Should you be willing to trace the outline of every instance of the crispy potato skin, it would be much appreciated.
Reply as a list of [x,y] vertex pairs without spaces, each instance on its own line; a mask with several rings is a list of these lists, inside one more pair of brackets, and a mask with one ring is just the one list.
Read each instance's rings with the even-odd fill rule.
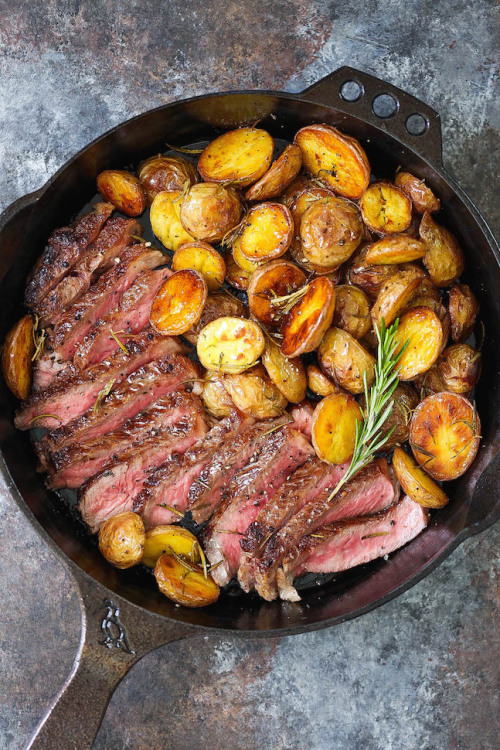
[[163,335],[176,335],[183,334],[194,326],[200,318],[204,308],[207,297],[207,286],[205,280],[197,271],[186,269],[175,273],[164,282],[154,297],[150,314],[150,322],[155,331]]
[[374,381],[374,372],[375,358],[365,350],[361,344],[347,332],[337,327],[332,327],[326,333],[318,349],[318,357],[321,368],[327,376],[335,380],[338,385],[353,394],[361,394],[364,390],[364,374],[369,388]]
[[206,606],[215,602],[219,596],[219,588],[210,575],[205,579],[202,568],[193,563],[189,562],[189,568],[171,555],[165,554],[159,557],[155,566],[154,573],[159,589],[163,594],[176,603],[187,607],[196,608]]
[[240,251],[244,256],[252,261],[272,260],[281,257],[288,249],[293,238],[294,227],[292,217],[287,207],[279,203],[266,202],[258,204],[249,210],[243,222],[243,229],[238,239]]
[[175,252],[181,245],[188,242],[192,242],[194,238],[185,230],[181,223],[179,218],[180,210],[181,191],[165,191],[156,195],[151,205],[150,212],[150,216],[151,226],[154,234],[166,248]]
[[426,246],[427,251],[423,259],[424,264],[434,285],[441,288],[448,286],[462,274],[465,267],[465,259],[462,251],[456,239],[450,231],[435,222],[431,215],[427,211],[422,218],[420,225],[420,237]]
[[349,460],[353,455],[355,444],[356,424],[363,419],[361,410],[356,400],[349,394],[337,392],[322,399],[314,410],[312,421],[312,443],[318,458],[330,464],[342,464]]
[[248,318],[248,309],[245,304],[235,297],[223,291],[219,293],[211,294],[208,295],[201,315],[198,321],[183,335],[191,344],[196,345],[199,334],[203,328],[211,322],[221,317],[231,317]]
[[98,175],[97,180],[97,188],[104,200],[112,204],[120,211],[128,216],[133,217],[138,216],[143,213],[146,207],[147,199],[146,191],[139,179],[132,174],[124,170],[105,170]]
[[153,528],[146,532],[144,547],[144,553],[142,559],[142,563],[150,568],[154,568],[158,559],[162,554],[169,553],[173,550],[177,555],[183,556],[196,563],[200,561],[199,545],[196,537],[190,531],[177,525],[169,525],[165,524]]
[[395,183],[408,197],[412,201],[413,207],[418,214],[423,214],[427,211],[432,214],[440,209],[440,201],[426,184],[408,172],[400,171],[395,176]]
[[397,233],[403,232],[409,228],[412,218],[412,205],[410,199],[398,188],[387,180],[381,180],[371,184],[362,196],[359,203],[360,208],[364,222],[369,229],[380,234]]
[[307,378],[307,385],[310,390],[317,395],[324,397],[340,391],[339,387],[325,375],[317,365],[313,364],[309,364],[306,368]]
[[441,392],[448,391],[440,376],[437,368],[437,364],[434,364],[428,371],[416,377],[414,381],[414,385],[419,391],[421,400],[423,400],[426,396]]
[[33,318],[29,315],[24,315],[12,328],[6,336],[2,349],[2,373],[6,383],[13,394],[19,399],[23,400],[27,399],[31,390],[33,365],[32,361],[35,351]]
[[347,274],[348,280],[351,284],[361,288],[371,300],[375,300],[386,281],[399,270],[398,266],[387,264],[369,264],[366,259],[368,253],[372,243],[361,246],[353,257]]
[[280,328],[280,332],[283,337],[281,349],[284,355],[288,357],[295,357],[306,352],[313,351],[319,344],[332,321],[335,307],[335,286],[328,277],[319,277],[310,282],[304,296],[297,302],[293,306],[283,319]]
[[224,376],[208,370],[205,374],[205,381],[203,386],[202,397],[203,402],[206,409],[211,415],[219,419],[223,418],[229,415],[234,406],[233,401],[224,385]]
[[253,272],[248,287],[248,299],[251,312],[260,322],[272,329],[279,327],[283,314],[280,306],[271,304],[272,299],[286,296],[300,289],[306,283],[306,274],[295,264],[287,261],[275,260],[262,266]]
[[410,310],[402,316],[395,337],[395,341],[398,345],[398,351],[402,351],[404,345],[408,341],[407,346],[398,360],[398,375],[401,380],[412,380],[417,376],[427,371],[436,361],[442,349],[443,333],[442,324],[438,317],[429,307],[418,307]]
[[300,233],[301,222],[304,215],[311,206],[319,201],[326,201],[334,195],[330,189],[313,184],[309,184],[303,189],[297,192],[289,207],[294,222],[295,234],[298,237]]
[[357,207],[348,201],[335,196],[331,196],[316,202],[307,209],[303,215],[300,224],[300,236],[302,252],[308,261],[319,266],[337,268],[350,257],[359,245],[363,237],[362,224]]
[[326,267],[311,263],[305,256],[302,250],[300,238],[294,238],[289,249],[290,255],[293,261],[310,275],[319,276],[328,276],[333,283],[336,284],[340,277],[340,268]]
[[252,277],[252,272],[242,269],[236,262],[231,252],[225,256],[226,272],[226,281],[233,287],[244,292],[248,289],[251,277]]
[[240,188],[247,187],[261,178],[266,172],[271,164],[274,145],[274,140],[267,131],[255,128],[245,127],[224,133],[209,144],[200,156],[198,164],[198,171],[204,181],[231,184]]
[[98,533],[99,549],[106,560],[118,568],[125,569],[140,563],[143,556],[145,539],[144,523],[139,515],[130,511],[126,511],[111,517],[103,523]]
[[437,367],[439,375],[446,389],[454,393],[464,394],[472,390],[478,382],[481,371],[481,353],[464,343],[458,343],[452,345],[444,350],[437,362]]
[[262,356],[262,361],[269,377],[289,402],[296,403],[302,402],[306,396],[307,380],[305,368],[300,358],[289,359],[283,355],[279,347],[272,341],[269,338],[266,342],[266,347]]
[[215,292],[220,289],[224,280],[226,273],[226,264],[222,257],[210,244],[201,242],[194,242],[181,245],[176,251],[172,260],[172,269],[176,271],[188,269],[192,269],[198,271],[205,279],[209,292]]
[[262,201],[277,197],[292,183],[299,173],[302,165],[302,158],[300,149],[295,144],[289,144],[274,163],[270,167],[266,173],[253,185],[249,188],[245,194],[246,201]]
[[457,284],[449,290],[449,311],[451,322],[451,334],[453,341],[458,342],[464,340],[472,333],[479,309],[477,300],[470,288],[464,284]]
[[192,163],[180,157],[166,156],[160,154],[151,157],[142,162],[139,166],[138,171],[138,177],[145,189],[149,203],[153,201],[157,194],[164,191],[182,191],[187,181],[190,186],[198,182],[199,178],[196,169]]
[[386,236],[377,241],[370,246],[366,254],[365,259],[366,263],[375,265],[386,264],[395,264],[411,262],[424,257],[426,250],[424,243],[406,234],[400,234]]
[[265,419],[277,417],[282,414],[288,402],[286,397],[270,378],[262,365],[259,364],[241,373],[232,375],[225,375],[223,382],[225,387],[236,407],[245,413],[257,419]]
[[[419,403],[419,397],[417,392],[413,386],[408,383],[402,383],[398,384],[393,394],[393,407],[391,413],[384,423],[382,429],[382,433],[387,433],[394,428],[392,433],[384,445],[384,450],[390,449],[407,441],[409,436],[409,428],[412,413]],[[360,400],[360,407],[364,410],[367,405],[363,394]]]
[[340,285],[336,287],[336,295],[335,310],[333,320],[334,325],[345,330],[352,336],[357,339],[361,339],[367,334],[371,327],[370,305],[366,294],[359,288],[353,285]]
[[409,455],[400,447],[396,447],[394,451],[392,465],[397,478],[401,485],[403,490],[413,501],[426,508],[443,508],[448,502],[448,498],[446,494],[438,484],[420,468],[413,458]]
[[468,469],[476,456],[479,445],[481,428],[479,418],[472,405],[463,395],[443,392],[426,397],[419,405],[413,414],[410,429],[410,444],[416,460],[430,476],[439,481],[448,481],[458,478]]
[[215,183],[199,183],[192,186],[182,202],[179,216],[182,226],[193,238],[207,242],[219,242],[231,230],[236,227],[239,222],[241,214],[241,204],[237,193],[231,188],[224,187]]
[[241,373],[254,365],[264,351],[265,345],[264,335],[258,325],[252,321],[230,316],[225,316],[213,321],[204,327],[198,336],[197,349],[198,357],[201,363],[206,369],[224,373],[235,374]]
[[374,325],[380,326],[383,318],[386,326],[389,326],[402,312],[425,277],[424,271],[416,265],[408,265],[403,269],[391,274],[380,289],[376,300],[371,311],[372,318]]

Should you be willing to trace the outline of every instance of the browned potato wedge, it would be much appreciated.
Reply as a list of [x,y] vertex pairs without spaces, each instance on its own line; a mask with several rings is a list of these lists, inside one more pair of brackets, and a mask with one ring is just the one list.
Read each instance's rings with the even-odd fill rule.
[[367,297],[363,291],[357,287],[352,285],[341,285],[336,287],[336,297],[335,310],[333,320],[334,325],[345,330],[357,339],[363,338],[367,334],[371,327],[370,305]]
[[395,175],[395,183],[409,198],[412,202],[415,211],[419,214],[423,214],[427,211],[431,213],[438,211],[440,208],[440,201],[434,194],[430,188],[426,185],[424,181],[420,180],[408,172],[400,171]]
[[179,217],[184,229],[196,239],[208,242],[220,242],[227,233],[238,225],[241,215],[241,202],[235,190],[213,183],[199,183],[192,186],[184,198],[181,204]]
[[474,388],[479,379],[481,371],[481,353],[464,343],[457,343],[445,349],[442,353],[437,361],[437,368],[441,379],[445,386],[446,390],[456,393],[462,394],[466,393]]
[[205,576],[202,568],[196,564],[168,554],[159,556],[154,570],[154,574],[159,588],[162,593],[177,604],[193,608],[203,607],[216,602],[219,596],[219,588],[210,575]]
[[313,184],[308,184],[304,189],[297,193],[290,205],[290,210],[294,223],[295,231],[295,235],[299,235],[302,218],[307,210],[314,204],[319,201],[324,201],[333,196],[332,190]]
[[31,389],[32,379],[33,358],[35,353],[34,326],[31,315],[25,315],[10,330],[5,339],[2,350],[2,373],[6,383],[13,394],[19,399],[24,400],[28,398]]
[[183,335],[191,344],[196,345],[199,334],[203,328],[211,322],[221,317],[233,317],[248,318],[248,308],[243,302],[224,290],[219,293],[208,295],[202,314],[198,321]]
[[298,131],[293,142],[301,148],[303,165],[308,172],[319,179],[341,196],[355,200],[361,197],[368,186],[371,168],[365,152],[357,140],[326,124],[314,124],[305,127]]
[[186,269],[175,273],[164,282],[154,297],[150,314],[150,324],[159,333],[163,335],[178,335],[186,332],[199,320],[203,311],[207,297],[207,286],[205,280],[197,271]]
[[420,267],[409,265],[389,276],[381,288],[371,311],[372,318],[374,325],[380,326],[383,319],[387,327],[397,318],[406,307],[413,295],[415,291],[425,277],[425,273]]
[[118,568],[125,569],[140,563],[143,556],[145,540],[145,528],[141,517],[137,514],[130,511],[125,511],[109,518],[101,526],[98,533],[99,549],[106,560]]
[[288,402],[286,397],[270,378],[262,365],[259,364],[241,373],[224,376],[224,385],[236,407],[245,413],[257,419],[275,418],[282,414]]
[[140,164],[138,170],[138,176],[146,191],[149,202],[151,203],[158,193],[165,191],[181,191],[185,188],[186,182],[190,186],[198,182],[199,178],[196,169],[193,164],[181,157],[165,156],[158,154],[147,159]]
[[306,274],[297,266],[293,263],[281,260],[277,260],[259,267],[252,275],[248,288],[248,299],[250,310],[256,319],[273,330],[278,327],[284,314],[283,305],[286,301],[279,305],[280,298],[287,297],[302,287],[306,281]]
[[150,218],[152,230],[155,235],[168,250],[176,251],[183,244],[193,241],[193,237],[185,230],[181,223],[179,218],[182,195],[182,191],[166,191],[158,194],[153,200],[150,210]]
[[213,321],[203,328],[199,335],[197,345],[197,351],[200,362],[206,369],[225,373],[236,374],[243,372],[255,364],[265,349],[265,341],[264,334],[255,322],[236,317],[225,316]]
[[181,245],[176,251],[172,260],[172,269],[176,271],[188,269],[192,269],[198,271],[205,279],[209,292],[214,292],[220,289],[224,280],[226,273],[226,266],[223,258],[210,244],[198,241]]
[[436,361],[442,349],[443,329],[438,316],[430,309],[426,307],[418,307],[410,310],[402,316],[394,339],[400,352],[407,341],[408,343],[398,361],[398,375],[401,380],[412,380],[418,375],[427,371]]
[[[408,440],[410,422],[413,411],[417,406],[419,402],[419,397],[417,392],[413,386],[407,383],[399,383],[396,388],[392,396],[393,406],[391,413],[382,426],[382,433],[387,434],[392,428],[393,431],[384,446],[384,451],[389,449]],[[364,395],[362,395],[359,403],[363,411],[366,407],[366,403]]]
[[417,260],[425,255],[426,249],[424,243],[405,234],[385,236],[371,245],[365,257],[366,263],[378,265],[381,264],[394,264],[405,263]]
[[266,342],[266,347],[262,356],[262,362],[270,378],[289,402],[296,403],[303,401],[306,395],[307,381],[305,368],[300,358],[289,359],[283,355],[279,347],[272,341],[269,338]]
[[404,232],[410,226],[412,218],[412,205],[410,199],[398,188],[388,181],[381,180],[371,184],[361,198],[359,204],[364,222],[372,231],[383,234]]
[[348,201],[333,195],[315,202],[306,210],[301,219],[300,228],[301,249],[306,259],[310,262],[319,266],[336,268],[348,259],[359,245],[363,237],[363,228],[357,207]]
[[479,309],[477,300],[470,288],[464,284],[457,284],[450,289],[449,294],[449,311],[451,322],[451,334],[453,341],[458,342],[467,338],[472,332]]
[[248,289],[251,277],[253,272],[246,271],[239,266],[234,259],[233,254],[229,253],[225,258],[226,268],[226,281],[233,287],[239,290],[244,291]]
[[374,379],[374,372],[375,358],[365,350],[361,344],[347,332],[337,327],[332,327],[326,333],[318,349],[318,358],[321,367],[328,377],[333,378],[341,387],[354,394],[361,394],[364,390],[364,376],[366,376],[367,385],[369,388]]
[[307,377],[307,384],[309,389],[314,393],[320,396],[324,397],[340,391],[339,387],[325,375],[317,365],[313,364],[309,364],[306,369]]
[[243,270],[251,274],[261,267],[265,262],[265,261],[256,262],[249,259],[241,252],[240,238],[238,236],[234,241],[232,247],[232,256],[237,265]]
[[104,200],[112,204],[121,212],[131,217],[138,216],[143,213],[146,207],[147,198],[145,189],[138,178],[132,174],[124,170],[105,170],[98,175],[97,180],[97,188]]
[[367,263],[366,258],[371,245],[369,244],[361,247],[353,258],[348,273],[348,279],[350,283],[362,289],[370,299],[375,300],[385,282],[400,269],[396,266],[388,264],[384,265],[374,265]]
[[351,459],[354,451],[357,423],[363,419],[361,410],[356,400],[350,394],[338,392],[325,397],[317,405],[314,411],[312,421],[312,443],[318,458],[330,464],[342,464]]
[[476,456],[480,440],[480,420],[474,407],[464,396],[446,392],[430,395],[420,403],[413,415],[410,428],[410,445],[417,461],[435,480],[446,481],[458,478],[468,469]]
[[190,531],[177,525],[168,525],[164,524],[153,528],[146,532],[142,562],[146,566],[154,568],[159,557],[163,554],[172,554],[172,550],[177,555],[184,557],[194,563],[198,563],[201,559],[200,550],[200,546],[196,537]]
[[289,186],[299,173],[302,165],[302,158],[300,150],[297,146],[291,144],[286,146],[282,153],[263,176],[253,185],[246,191],[245,198],[248,201],[262,201],[277,197]]
[[242,231],[238,238],[239,248],[242,254],[252,261],[272,260],[280,257],[286,252],[292,241],[294,228],[292,217],[289,210],[283,204],[267,202],[258,204],[249,210],[244,220]]
[[419,297],[424,298],[430,298],[439,301],[440,299],[440,294],[438,289],[433,285],[428,276],[426,276],[415,292],[413,299]]
[[450,231],[436,223],[429,213],[425,213],[420,224],[420,237],[428,249],[422,261],[429,274],[432,283],[439,287],[447,287],[462,274],[465,266],[465,261],[463,253],[456,239]]
[[397,478],[401,485],[403,490],[413,501],[426,508],[443,508],[448,502],[448,497],[442,489],[402,448],[396,447],[394,451],[392,465]]
[[282,320],[280,332],[283,337],[281,349],[284,355],[288,357],[296,357],[303,353],[313,351],[319,344],[332,321],[335,307],[335,286],[328,277],[318,277],[304,287],[305,294],[292,307]]
[[255,182],[265,174],[271,164],[274,147],[274,140],[265,130],[248,127],[244,127],[227,132],[217,138],[208,145],[200,156],[198,164],[199,173],[204,181],[218,183],[231,184],[240,188],[246,187]]
[[203,386],[202,397],[205,407],[210,414],[218,419],[228,416],[234,407],[234,403],[224,385],[224,375],[208,370],[205,374],[205,381]]

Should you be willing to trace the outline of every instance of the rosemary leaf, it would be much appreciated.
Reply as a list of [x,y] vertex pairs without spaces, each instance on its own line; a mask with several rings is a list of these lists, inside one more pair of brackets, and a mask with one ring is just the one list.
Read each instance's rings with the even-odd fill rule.
[[128,355],[129,355],[129,353],[123,342],[121,342],[114,331],[110,328],[110,334],[112,337],[116,342],[121,349]]
[[96,414],[99,409],[104,398],[109,395],[112,389],[115,382],[116,378],[114,378],[107,383],[99,393],[95,402],[93,410]]

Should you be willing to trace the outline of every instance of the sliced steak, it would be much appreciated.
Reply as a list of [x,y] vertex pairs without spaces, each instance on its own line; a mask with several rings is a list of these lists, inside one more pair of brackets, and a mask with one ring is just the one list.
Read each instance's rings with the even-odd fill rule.
[[309,439],[311,439],[312,427],[312,418],[315,406],[315,404],[308,399],[306,399],[290,409],[290,413],[293,419],[293,426],[301,431]]
[[427,526],[429,512],[405,496],[400,502],[386,510],[369,517],[360,517],[346,521],[341,521],[318,528],[313,536],[307,535],[301,539],[296,549],[284,560],[282,569],[278,571],[277,579],[281,598],[290,601],[299,601],[300,597],[292,584],[293,580],[306,572],[319,573],[337,573],[368,562],[390,553],[406,544],[414,538]]

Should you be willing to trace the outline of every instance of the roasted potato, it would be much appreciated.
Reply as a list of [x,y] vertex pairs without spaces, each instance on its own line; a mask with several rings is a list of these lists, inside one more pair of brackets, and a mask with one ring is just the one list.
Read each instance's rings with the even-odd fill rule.
[[309,173],[331,188],[341,196],[355,200],[361,197],[368,186],[370,177],[370,166],[366,154],[358,141],[327,124],[314,124],[305,127],[298,131],[293,142],[301,148],[303,165]]
[[231,252],[225,256],[226,270],[226,280],[228,284],[237,289],[243,291],[247,290],[252,276],[252,272],[242,269],[236,262]]
[[226,373],[237,374],[242,372],[254,365],[264,351],[265,345],[264,334],[255,322],[236,317],[225,316],[213,321],[203,328],[199,335],[197,345],[197,351],[200,362],[206,369]]
[[200,319],[207,299],[207,286],[203,276],[195,270],[187,269],[176,272],[165,280],[153,299],[150,315],[151,326],[159,333],[163,335],[178,335],[190,330]]
[[424,181],[420,180],[408,172],[400,171],[395,176],[395,183],[410,199],[415,210],[419,214],[424,214],[426,211],[430,213],[437,212],[440,208],[440,201],[434,194],[430,188],[426,185]]
[[349,269],[347,273],[348,281],[352,284],[362,289],[371,300],[375,300],[385,282],[400,269],[396,266],[387,264],[385,265],[373,265],[367,263],[366,258],[371,245],[369,244],[361,247],[353,257]]
[[140,563],[143,556],[145,540],[145,529],[141,516],[128,510],[108,518],[100,527],[98,535],[99,549],[106,560],[118,568],[125,569]]
[[153,528],[146,532],[142,562],[146,566],[154,568],[159,557],[163,554],[172,554],[172,552],[189,560],[197,564],[201,560],[200,550],[200,546],[196,537],[190,531],[177,525],[168,525],[164,524]]
[[262,365],[258,364],[242,373],[231,375],[225,375],[223,382],[225,387],[236,407],[245,413],[257,419],[264,419],[273,418],[282,414],[288,402],[286,397],[270,378]]
[[424,243],[405,234],[400,234],[396,235],[390,235],[383,237],[374,243],[369,247],[365,257],[366,263],[374,265],[407,263],[422,258],[426,252],[426,247]]
[[371,327],[370,305],[367,297],[363,291],[354,285],[340,285],[336,287],[336,295],[335,310],[333,320],[334,325],[345,330],[357,339],[363,338],[367,334]]
[[342,464],[351,459],[354,451],[357,425],[363,418],[361,410],[356,400],[350,394],[338,392],[325,397],[317,405],[314,411],[312,421],[312,443],[318,458],[330,464]]
[[31,315],[25,315],[10,330],[5,339],[2,350],[2,373],[6,383],[13,394],[19,399],[24,400],[28,398],[31,389],[32,381],[33,358],[35,353],[35,339],[34,322]]
[[253,272],[248,287],[248,300],[250,309],[255,318],[269,328],[274,329],[278,327],[284,314],[283,306],[286,302],[282,297],[288,297],[305,285],[307,275],[297,266],[293,263],[281,260],[277,260],[265,264]]
[[286,252],[292,241],[294,229],[292,217],[289,210],[283,205],[279,203],[265,202],[252,207],[245,216],[241,233],[238,238],[239,248],[242,254],[252,261],[272,260],[281,257]]
[[306,366],[307,382],[308,388],[314,393],[320,396],[324,397],[340,391],[339,387],[325,375],[317,365],[313,364],[310,364]]
[[293,144],[289,144],[261,178],[246,191],[245,196],[246,201],[262,201],[277,197],[292,183],[300,171],[302,164],[302,156],[299,148]]
[[311,206],[319,201],[325,201],[334,196],[333,192],[327,188],[311,183],[301,190],[297,192],[289,207],[294,223],[296,237],[300,234],[300,227],[302,219],[305,213]]
[[121,212],[131,217],[138,216],[143,213],[146,207],[147,199],[146,191],[139,179],[132,174],[124,170],[105,170],[98,175],[97,180],[97,188],[104,200],[112,204]]
[[[410,422],[413,411],[417,406],[419,402],[419,397],[417,392],[413,386],[407,383],[399,383],[393,393],[392,397],[393,405],[391,413],[384,423],[381,429],[383,434],[388,434],[391,429],[393,430],[390,436],[384,445],[382,450],[387,450],[408,440]],[[362,395],[359,403],[363,411],[366,407],[366,403],[364,395]]]
[[237,265],[243,270],[251,274],[262,266],[266,261],[253,261],[247,258],[241,251],[240,238],[238,237],[233,241],[232,248],[232,256]]
[[340,269],[338,268],[326,267],[311,263],[305,256],[302,250],[301,243],[299,238],[294,238],[290,246],[289,250],[292,260],[310,275],[321,276],[327,276],[331,279],[332,283],[336,284],[340,276]]
[[313,351],[319,344],[332,321],[335,307],[335,287],[331,280],[326,277],[319,277],[310,282],[304,289],[304,294],[291,308],[283,318],[280,328],[280,333],[283,337],[281,347],[283,354],[287,357],[295,357],[306,352]]
[[408,264],[404,269],[398,271],[390,276],[384,283],[379,292],[376,300],[371,310],[371,314],[374,325],[380,327],[383,319],[387,327],[399,316],[406,307],[414,293],[425,277],[425,272],[417,266]]
[[448,502],[448,498],[446,494],[438,484],[400,447],[396,447],[394,451],[392,465],[397,478],[401,485],[403,490],[413,501],[426,508],[443,508]]
[[205,374],[205,380],[202,393],[202,399],[206,409],[210,414],[218,419],[228,416],[234,407],[234,403],[224,385],[224,375],[208,370]]
[[289,402],[296,403],[303,401],[306,395],[307,381],[305,368],[300,358],[287,359],[281,351],[280,347],[269,339],[266,342],[266,347],[262,355],[262,361],[268,375],[273,382],[283,394]]
[[417,376],[413,382],[415,386],[419,391],[420,395],[420,400],[423,400],[426,396],[445,391],[447,390],[440,376],[437,368],[437,364],[434,364],[428,371],[419,376]]
[[248,309],[245,304],[237,298],[225,291],[218,293],[208,295],[206,301],[203,311],[199,320],[183,335],[191,344],[196,345],[199,334],[203,328],[211,322],[219,318],[228,316],[244,318],[248,317]]
[[369,388],[374,380],[374,372],[375,358],[365,350],[359,342],[347,332],[337,327],[332,327],[326,333],[318,349],[318,357],[321,368],[327,376],[335,380],[338,385],[353,394],[361,394],[364,390],[364,376]]
[[290,209],[296,199],[305,189],[313,187],[314,183],[309,177],[304,174],[299,174],[283,193],[280,197],[280,201]]
[[463,253],[456,239],[450,231],[436,223],[429,213],[425,213],[420,224],[420,237],[427,249],[423,262],[434,285],[441,288],[448,286],[462,274],[465,266],[465,261]]
[[396,354],[401,351],[398,361],[398,375],[401,380],[412,380],[417,376],[427,371],[436,361],[442,349],[443,331],[441,322],[436,314],[428,307],[418,307],[410,310],[402,316],[394,340],[398,347]]
[[219,596],[219,588],[210,575],[205,576],[202,568],[196,564],[168,554],[159,556],[155,566],[154,573],[160,591],[175,603],[194,608],[206,606],[215,602]]
[[182,195],[182,191],[164,191],[155,196],[151,205],[150,212],[150,218],[152,230],[155,235],[168,250],[176,251],[181,245],[188,242],[192,242],[194,238],[185,230],[181,223],[179,218],[180,210],[180,203]]
[[337,268],[350,257],[359,245],[363,237],[363,229],[357,206],[344,199],[333,195],[313,203],[303,214],[300,225],[300,236],[302,252],[308,261],[319,266]]
[[453,341],[458,342],[465,339],[472,333],[479,308],[476,298],[470,288],[464,284],[457,284],[449,290],[449,311],[451,323],[451,334]]
[[147,159],[140,164],[138,170],[138,177],[146,191],[148,200],[151,203],[158,193],[165,191],[182,191],[185,187],[187,182],[189,186],[198,182],[199,178],[196,169],[193,164],[181,157],[165,156],[158,154]]
[[417,461],[435,480],[446,481],[456,479],[468,469],[476,456],[480,440],[480,421],[475,408],[463,395],[444,392],[429,396],[422,401],[413,413],[410,428],[410,445]]
[[220,289],[224,280],[226,273],[226,266],[223,258],[210,244],[198,241],[181,245],[176,251],[172,260],[172,270],[177,271],[188,269],[192,269],[197,271],[204,277],[209,292],[214,292]]
[[235,190],[213,183],[200,183],[193,185],[182,200],[179,217],[184,229],[192,235],[195,239],[213,243],[221,241],[227,233],[238,225],[241,215],[241,205],[240,200]]
[[464,343],[458,343],[450,346],[443,351],[436,363],[439,375],[446,389],[454,393],[462,394],[466,393],[474,388],[479,379],[481,371],[481,353]]
[[274,147],[274,141],[267,131],[250,127],[243,127],[223,134],[214,140],[208,145],[200,156],[198,163],[198,170],[203,180],[207,182],[230,184],[240,188],[247,187],[261,178],[267,171],[271,164]]
[[359,202],[363,220],[369,229],[380,234],[397,233],[403,232],[409,228],[412,218],[412,205],[410,199],[398,188],[387,180],[380,180],[371,184],[362,196]]

